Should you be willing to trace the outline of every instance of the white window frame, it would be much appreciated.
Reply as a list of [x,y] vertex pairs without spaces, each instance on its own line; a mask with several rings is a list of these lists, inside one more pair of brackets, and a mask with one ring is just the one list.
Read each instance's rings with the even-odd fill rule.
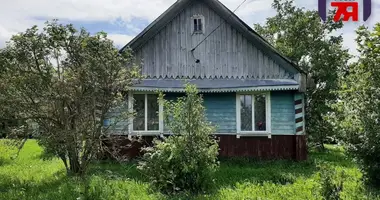
[[[245,135],[270,135],[271,133],[271,103],[270,92],[256,92],[254,93],[237,93],[236,96],[236,126],[237,134],[242,136]],[[264,94],[266,98],[266,130],[264,131],[255,131],[255,115],[254,117],[255,111],[254,113],[255,105],[254,107],[255,100],[254,96],[257,95],[262,95]],[[241,131],[241,107],[240,96],[242,96],[243,95],[251,95],[252,97],[252,131]]]
[[[198,15],[193,15],[191,18],[191,26],[192,34],[204,34],[205,32],[205,19],[203,15],[197,14]],[[194,30],[194,22],[195,18],[196,20],[200,19],[202,23],[202,30],[200,31],[198,30]]]
[[128,132],[133,134],[142,135],[156,135],[163,134],[164,127],[163,118],[163,100],[159,100],[159,130],[148,130],[148,102],[147,100],[148,94],[158,94],[153,92],[151,93],[133,92],[132,94],[131,90],[128,94],[128,108],[131,114],[132,113],[134,112],[133,104],[134,106],[134,100],[133,95],[136,94],[141,94],[145,95],[145,110],[144,108],[145,114],[144,113],[145,121],[145,130],[134,130],[133,125],[134,117],[129,118],[129,123]]

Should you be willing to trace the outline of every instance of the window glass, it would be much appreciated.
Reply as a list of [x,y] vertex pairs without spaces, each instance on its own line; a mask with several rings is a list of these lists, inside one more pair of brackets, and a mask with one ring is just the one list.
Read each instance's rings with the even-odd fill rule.
[[252,96],[250,95],[241,95],[240,98],[241,105],[240,110],[241,127],[241,131],[252,131]]
[[202,18],[196,18],[193,20],[194,26],[194,32],[201,32],[203,28],[203,25]]
[[133,95],[134,99],[134,111],[136,115],[135,116],[133,122],[133,129],[139,131],[144,131],[145,129],[145,95],[143,94],[135,94]]
[[255,131],[266,131],[266,100],[265,95],[261,94],[262,95],[255,95],[254,98],[255,98],[254,103],[254,107],[255,127]]
[[202,31],[202,20],[200,19],[198,19],[198,31]]
[[152,94],[148,94],[147,96],[148,118],[147,116],[148,122],[148,131],[152,131],[159,130],[159,108],[158,99],[158,95]]
[[194,19],[194,31],[197,31],[198,27],[198,20],[196,19]]

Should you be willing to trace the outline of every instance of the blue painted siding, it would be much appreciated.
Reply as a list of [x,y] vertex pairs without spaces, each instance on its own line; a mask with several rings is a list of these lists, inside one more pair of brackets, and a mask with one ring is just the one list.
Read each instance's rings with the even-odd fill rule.
[[[204,105],[206,109],[206,117],[211,123],[217,127],[217,133],[236,133],[236,93],[215,93],[211,94],[203,94],[204,101]],[[295,122],[294,99],[294,93],[285,91],[286,92],[271,92],[271,117],[272,135],[286,135],[295,134]],[[180,93],[167,93],[165,97],[166,100],[174,100],[179,97],[185,95]],[[119,131],[123,129],[126,130],[128,123],[123,121],[118,123],[115,129]],[[167,127],[164,126],[164,130],[167,131]],[[117,114],[113,112],[112,114]]]
[[[236,93],[224,93],[222,94],[203,94],[204,104],[206,110],[206,114],[207,120],[217,127],[217,133],[236,133]],[[165,100],[174,100],[184,94],[172,93],[165,93]],[[164,127],[164,130],[168,130],[167,127]]]
[[221,94],[204,94],[204,103],[206,110],[206,117],[212,124],[217,126],[217,133],[236,133],[236,93],[223,93]]
[[280,135],[284,134],[285,135],[294,134],[295,123],[294,116],[295,118],[294,103],[294,94],[291,92],[271,92],[271,113],[272,123],[271,122],[272,129],[272,134],[275,135]]

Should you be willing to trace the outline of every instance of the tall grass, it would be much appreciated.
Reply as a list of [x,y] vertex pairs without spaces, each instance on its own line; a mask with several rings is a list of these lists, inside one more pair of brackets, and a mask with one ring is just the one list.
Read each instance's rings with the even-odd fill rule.
[[[344,184],[344,189],[341,195],[344,199],[380,199],[379,197],[367,190],[362,190],[363,186],[361,179],[362,175],[354,163],[346,158],[342,149],[328,146],[328,151],[323,153],[311,153],[308,161],[304,162],[280,161],[258,161],[243,159],[222,160],[220,169],[215,176],[217,184],[212,192],[195,196],[184,194],[173,196],[166,196],[149,188],[148,178],[137,170],[135,163],[122,164],[107,162],[94,163],[91,168],[86,182],[74,177],[67,177],[62,163],[59,159],[47,160],[42,160],[42,150],[33,139],[28,141],[16,159],[10,159],[16,151],[8,149],[0,139],[0,199],[10,200],[15,199],[19,200],[26,199],[44,199],[59,200],[84,199],[85,195],[88,199],[194,199],[322,199],[318,164],[325,163],[339,170],[344,170],[348,177]],[[88,189],[85,194],[85,185]]]

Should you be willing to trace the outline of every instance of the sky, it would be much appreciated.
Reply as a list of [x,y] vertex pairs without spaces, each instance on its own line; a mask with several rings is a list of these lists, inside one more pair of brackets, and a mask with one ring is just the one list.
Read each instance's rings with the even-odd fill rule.
[[[121,47],[125,45],[177,0],[72,0],[0,0],[0,48],[5,46],[6,43],[12,35],[22,32],[34,25],[42,26],[47,20],[58,19],[63,23],[71,23],[78,27],[83,27],[92,33],[103,31],[107,32],[110,39],[112,39],[117,47]],[[235,12],[239,17],[249,25],[256,23],[264,24],[266,18],[276,15],[275,11],[271,7],[272,0],[248,0]],[[372,27],[376,22],[380,22],[380,0],[372,0],[372,14],[368,21],[359,23],[349,22],[346,23],[344,29],[336,34],[342,34],[344,38],[344,46],[349,49],[352,54],[357,55],[355,40],[355,29],[362,24]],[[318,10],[318,0],[295,0],[296,6],[311,10]],[[243,0],[219,0],[231,10],[235,10]],[[361,0],[358,0],[361,6]]]

